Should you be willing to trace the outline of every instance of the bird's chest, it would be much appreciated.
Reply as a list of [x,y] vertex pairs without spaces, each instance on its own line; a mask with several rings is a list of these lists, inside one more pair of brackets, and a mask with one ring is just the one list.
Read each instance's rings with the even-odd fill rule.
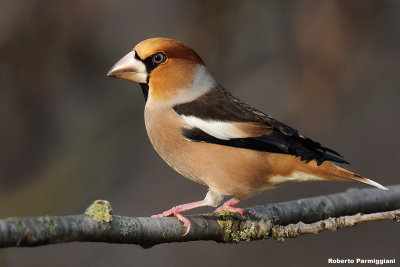
[[181,132],[182,128],[182,121],[178,114],[176,114],[172,108],[168,109],[158,108],[158,109],[146,107],[144,115],[146,128],[150,141],[157,152],[164,160],[170,166],[178,172],[190,179],[199,182],[197,177],[191,169],[190,165],[187,161],[185,155],[188,149],[187,145],[188,141],[183,136]]
[[145,117],[145,124],[148,135],[150,140],[152,144],[156,150],[163,158],[167,157],[175,151],[174,147],[179,141],[179,129],[178,118],[169,110],[158,110],[154,109],[146,108],[144,113]]

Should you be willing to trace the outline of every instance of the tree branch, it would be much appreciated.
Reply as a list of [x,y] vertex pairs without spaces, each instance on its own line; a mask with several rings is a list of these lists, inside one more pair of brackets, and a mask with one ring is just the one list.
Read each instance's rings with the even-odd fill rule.
[[87,242],[99,242],[137,244],[147,248],[157,244],[175,242],[183,242],[199,240],[211,240],[228,243],[272,238],[279,241],[305,234],[317,234],[322,231],[327,230],[334,231],[341,228],[352,226],[364,222],[386,220],[393,220],[400,223],[400,185],[390,186],[390,191],[384,191],[377,189],[351,189],[342,193],[254,207],[247,209],[250,213],[244,217],[226,212],[210,214],[187,216],[192,223],[191,231],[184,236],[185,230],[180,222],[175,218],[126,217],[113,215],[110,204],[104,200],[97,200],[82,215],[33,217],[25,218],[9,218],[0,220],[0,247],[25,246],[37,246],[41,245],[76,241]]

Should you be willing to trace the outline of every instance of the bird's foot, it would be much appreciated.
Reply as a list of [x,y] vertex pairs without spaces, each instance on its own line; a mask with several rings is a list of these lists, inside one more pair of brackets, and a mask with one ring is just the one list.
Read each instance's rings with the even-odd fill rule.
[[155,218],[156,217],[165,217],[172,216],[176,214],[180,213],[183,211],[178,207],[180,206],[178,206],[171,208],[171,209],[164,212],[160,214],[152,215],[151,217]]
[[206,200],[200,200],[202,201],[198,201],[176,206],[160,214],[155,215],[151,216],[152,218],[163,217],[174,216],[180,221],[184,224],[183,225],[186,229],[184,236],[188,234],[190,230],[191,224],[191,222],[185,217],[181,214],[184,210],[185,211],[195,208],[209,205],[208,201]]
[[165,217],[174,216],[180,221],[184,224],[183,225],[186,229],[186,230],[183,236],[187,235],[189,233],[191,226],[191,222],[185,217],[180,213],[183,211],[180,206],[178,206],[171,208],[171,209],[160,214],[150,216],[153,218]]
[[240,200],[234,198],[226,202],[220,207],[215,210],[215,212],[227,211],[230,212],[234,213],[238,213],[242,215],[244,215],[248,213],[245,209],[239,208],[234,207]]

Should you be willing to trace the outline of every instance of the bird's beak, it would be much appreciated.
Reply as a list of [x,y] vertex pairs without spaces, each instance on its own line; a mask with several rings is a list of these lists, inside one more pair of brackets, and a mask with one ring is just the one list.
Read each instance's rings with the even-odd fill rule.
[[131,51],[116,63],[107,74],[108,77],[113,77],[127,80],[138,83],[147,83],[147,78],[148,74],[147,73],[145,64],[140,60],[135,58],[135,51]]

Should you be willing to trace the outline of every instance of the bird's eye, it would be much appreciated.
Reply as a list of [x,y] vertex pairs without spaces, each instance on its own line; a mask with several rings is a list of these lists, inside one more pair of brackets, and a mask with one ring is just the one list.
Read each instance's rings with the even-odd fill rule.
[[156,65],[163,63],[167,58],[165,54],[161,52],[157,52],[159,53],[155,53],[152,57],[152,62]]

